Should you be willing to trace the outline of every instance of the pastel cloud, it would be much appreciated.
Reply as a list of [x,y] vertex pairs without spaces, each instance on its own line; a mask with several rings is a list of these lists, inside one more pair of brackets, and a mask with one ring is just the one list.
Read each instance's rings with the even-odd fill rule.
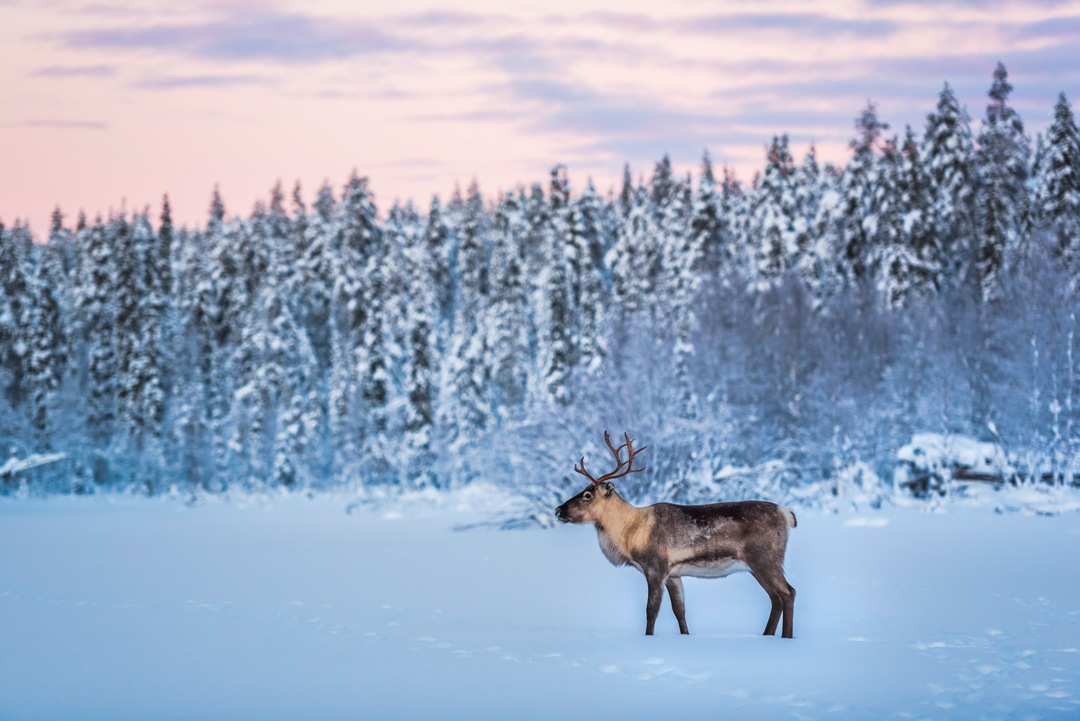
[[104,130],[110,127],[108,122],[100,121],[93,121],[77,120],[58,118],[40,118],[23,121],[13,124],[12,127],[39,128],[55,130]]
[[173,53],[203,60],[267,60],[286,63],[310,63],[389,51],[400,52],[417,49],[415,44],[389,34],[368,23],[279,11],[271,7],[229,12],[207,21],[128,27],[98,28],[62,33],[59,38],[62,45],[70,49],[127,50],[148,50]]
[[116,72],[116,68],[112,65],[100,64],[87,66],[73,66],[53,65],[36,69],[29,72],[27,76],[38,78],[68,78],[91,77],[112,77]]
[[272,85],[275,81],[267,77],[252,75],[210,75],[163,76],[147,77],[132,83],[133,87],[144,89],[171,90],[197,88],[229,88],[244,85]]

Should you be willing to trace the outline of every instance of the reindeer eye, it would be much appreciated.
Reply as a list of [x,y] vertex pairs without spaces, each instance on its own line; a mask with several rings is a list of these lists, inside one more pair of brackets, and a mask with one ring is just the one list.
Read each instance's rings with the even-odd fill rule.
[[587,502],[592,500],[593,496],[592,492],[587,491],[582,494],[582,496],[583,500]]

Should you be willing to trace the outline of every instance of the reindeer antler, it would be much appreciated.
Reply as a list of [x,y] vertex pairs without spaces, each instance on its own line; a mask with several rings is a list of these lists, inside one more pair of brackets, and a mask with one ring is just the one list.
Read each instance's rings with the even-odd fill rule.
[[[630,473],[643,471],[645,467],[634,469],[632,465],[634,457],[648,446],[644,446],[636,450],[632,446],[633,442],[624,431],[625,443],[617,448],[613,446],[608,432],[605,430],[604,434],[605,442],[615,458],[617,464],[615,469],[595,479],[586,469],[583,455],[579,465],[574,467],[574,471],[586,476],[594,485],[598,485],[606,481],[625,476]],[[621,451],[624,447],[628,450],[628,457],[625,463],[621,460]]]

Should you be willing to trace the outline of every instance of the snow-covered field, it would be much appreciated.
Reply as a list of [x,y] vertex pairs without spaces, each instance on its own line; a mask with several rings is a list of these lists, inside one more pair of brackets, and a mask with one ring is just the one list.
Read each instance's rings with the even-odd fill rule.
[[261,719],[643,719],[695,713],[730,719],[1080,718],[1080,513],[1043,517],[956,508],[934,514],[905,508],[854,515],[801,512],[788,549],[787,576],[797,590],[794,641],[759,636],[768,615],[768,599],[747,573],[716,581],[686,579],[690,636],[681,638],[666,603],[655,637],[643,637],[645,582],[636,571],[608,566],[589,527],[505,532],[474,524],[486,516],[454,503],[347,511],[345,498],[279,497],[190,507],[162,499],[28,499],[0,502],[0,719]]

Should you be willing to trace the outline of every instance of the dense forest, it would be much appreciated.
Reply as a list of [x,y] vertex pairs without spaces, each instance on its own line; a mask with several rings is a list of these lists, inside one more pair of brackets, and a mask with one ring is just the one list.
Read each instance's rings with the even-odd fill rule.
[[649,447],[646,472],[623,480],[629,496],[693,500],[751,493],[782,497],[857,493],[890,482],[896,450],[920,431],[961,434],[1007,447],[1021,473],[1070,479],[1080,471],[1080,383],[1076,311],[1080,277],[1080,134],[1065,94],[1059,97],[1046,130],[1032,141],[1009,101],[1011,86],[999,64],[978,129],[946,83],[922,129],[891,130],[870,102],[856,118],[850,159],[843,168],[793,156],[785,135],[771,139],[762,171],[745,183],[704,157],[697,178],[676,174],[667,156],[639,178],[627,166],[620,189],[571,188],[561,165],[545,181],[486,198],[476,184],[423,208],[406,203],[379,211],[367,180],[354,172],[339,191],[324,183],[309,206],[299,185],[288,195],[279,183],[247,216],[231,214],[215,190],[204,227],[176,228],[166,198],[159,210],[70,219],[57,208],[46,242],[35,243],[25,223],[0,226],[0,460],[48,458],[58,462],[1,479],[3,491],[94,493],[108,488],[213,493],[232,489],[447,488],[482,478],[544,503],[577,483],[570,468],[583,452],[598,469],[608,460],[601,431],[627,431]]

